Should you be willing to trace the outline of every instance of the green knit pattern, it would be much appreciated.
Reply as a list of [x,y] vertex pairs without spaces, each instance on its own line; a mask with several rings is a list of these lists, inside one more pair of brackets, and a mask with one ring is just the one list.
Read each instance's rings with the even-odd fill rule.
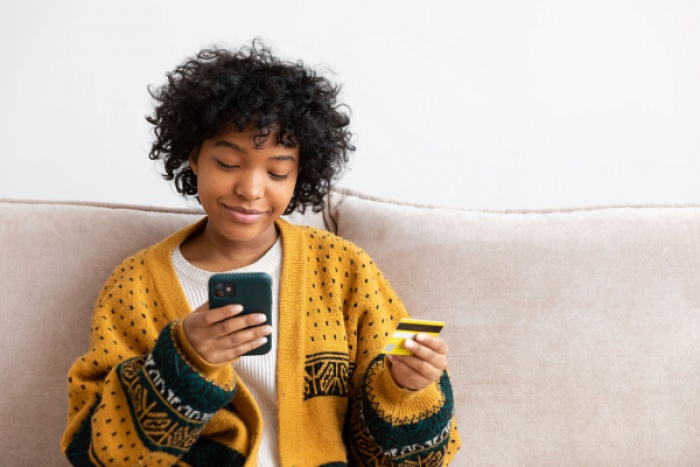
[[132,416],[141,441],[152,451],[163,451],[176,456],[181,456],[187,452],[214,414],[218,410],[231,400],[235,394],[235,390],[227,391],[207,381],[184,360],[174,343],[170,323],[162,330],[154,348],[150,355],[129,360],[120,364],[117,371],[124,391],[131,396],[127,398]]
[[[352,414],[347,421],[347,433],[352,437],[352,442],[348,443],[358,462],[368,466],[402,465],[407,466],[442,466],[447,452],[454,407],[452,390],[446,371],[437,382],[444,397],[444,403],[438,411],[432,414],[417,415],[410,423],[399,423],[392,419],[391,415],[375,408],[372,395],[366,392],[367,384],[361,386],[351,400]],[[379,355],[370,364],[365,374],[365,378],[371,378],[384,368],[384,355]]]

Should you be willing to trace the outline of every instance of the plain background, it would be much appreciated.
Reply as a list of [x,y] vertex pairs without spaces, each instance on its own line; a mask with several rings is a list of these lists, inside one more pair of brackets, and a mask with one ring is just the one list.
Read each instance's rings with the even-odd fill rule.
[[101,201],[177,207],[185,205],[147,157],[152,135],[145,118],[152,106],[146,87],[163,83],[165,73],[202,48],[213,44],[237,46],[261,36],[281,56],[321,68],[335,81],[344,83],[342,100],[350,106],[357,147],[350,170],[339,184],[374,195],[399,200],[466,208],[511,209],[626,204],[700,203],[700,3],[696,0],[590,0],[394,1],[157,1],[3,0],[0,4],[0,141],[2,148],[0,197],[32,199]]

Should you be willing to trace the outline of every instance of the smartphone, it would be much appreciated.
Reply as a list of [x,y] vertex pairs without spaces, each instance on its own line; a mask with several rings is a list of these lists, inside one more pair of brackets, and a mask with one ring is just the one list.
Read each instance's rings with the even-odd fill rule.
[[[269,274],[265,273],[226,273],[213,275],[209,280],[208,291],[210,308],[217,308],[225,305],[238,304],[243,305],[243,312],[239,316],[255,313],[263,313],[266,317],[265,324],[272,324],[272,280]],[[267,336],[268,340],[265,344],[242,355],[265,355],[271,350],[272,342],[271,336]]]

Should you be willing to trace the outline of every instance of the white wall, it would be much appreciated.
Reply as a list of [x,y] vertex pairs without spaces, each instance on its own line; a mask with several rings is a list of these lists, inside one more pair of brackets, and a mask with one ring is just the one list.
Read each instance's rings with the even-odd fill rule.
[[595,0],[387,1],[155,1],[4,0],[0,5],[0,141],[1,145],[0,197],[66,200],[93,200],[182,207],[183,203],[165,181],[160,181],[147,155],[151,142],[150,127],[143,119],[152,105],[145,86],[162,83],[165,72],[203,47],[214,43],[242,44],[259,35],[284,56],[331,67],[344,86],[344,100],[352,107],[358,150],[342,185],[383,197],[434,204],[479,208],[537,208],[632,203],[700,203],[700,3],[696,0]]

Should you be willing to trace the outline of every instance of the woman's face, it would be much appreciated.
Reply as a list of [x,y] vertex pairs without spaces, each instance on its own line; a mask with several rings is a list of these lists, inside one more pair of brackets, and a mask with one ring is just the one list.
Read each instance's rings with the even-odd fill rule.
[[197,154],[190,157],[190,166],[197,176],[197,186],[199,199],[209,218],[207,227],[219,240],[237,247],[244,247],[248,244],[254,245],[276,237],[274,222],[286,209],[294,193],[299,167],[299,146],[289,148],[278,143],[276,132],[271,132],[261,149],[255,146],[254,137],[260,130],[252,127],[242,132],[229,132],[203,142]]

